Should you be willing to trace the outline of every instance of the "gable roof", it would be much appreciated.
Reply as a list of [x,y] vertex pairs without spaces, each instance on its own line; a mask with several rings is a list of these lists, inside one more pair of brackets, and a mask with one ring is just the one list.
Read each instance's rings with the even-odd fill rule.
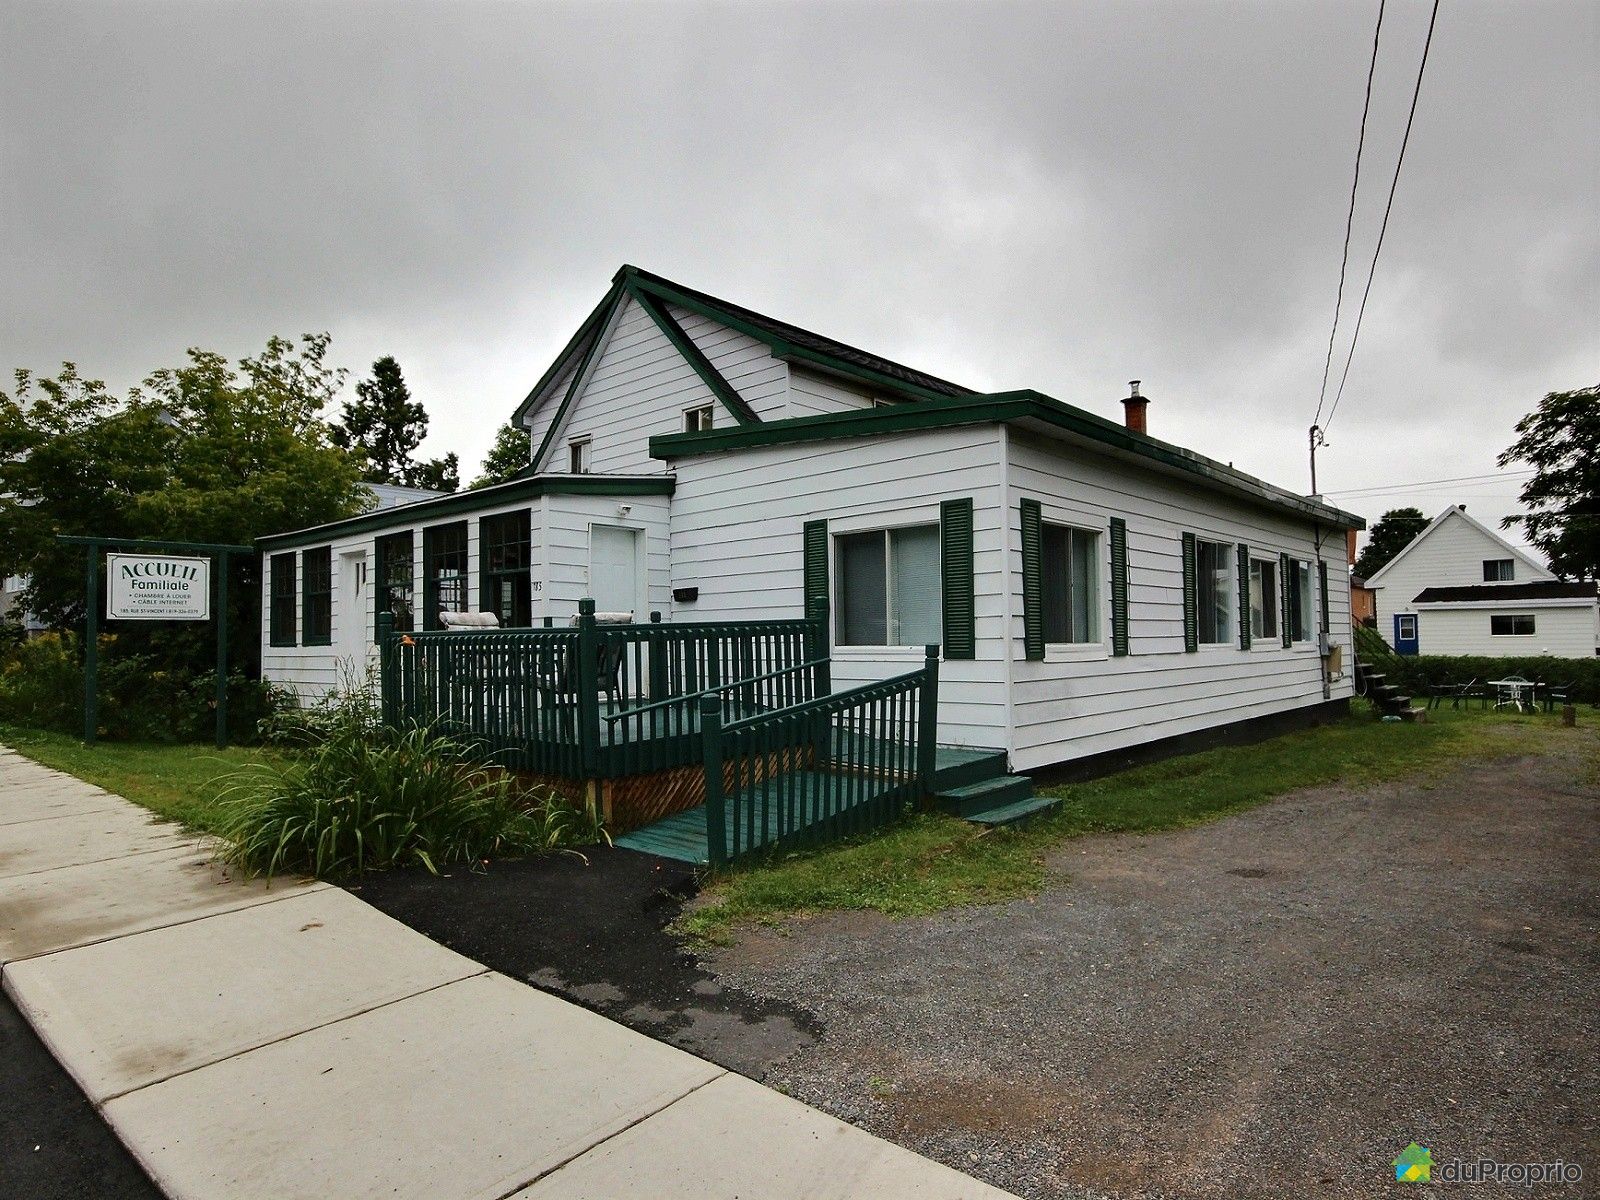
[[625,264],[613,278],[611,287],[514,412],[512,422],[520,425],[575,355],[589,354],[603,331],[613,309],[631,297],[639,302],[741,424],[759,420],[728,383],[704,359],[663,305],[663,301],[728,326],[766,345],[775,358],[858,380],[904,399],[923,399],[977,394],[970,389],[891,360]]
[[1436,530],[1452,518],[1459,518],[1505,550],[1508,554],[1530,566],[1542,574],[1548,573],[1548,568],[1525,551],[1515,546],[1466,512],[1463,506],[1451,505],[1437,516],[1432,522],[1387,563],[1367,579],[1368,587],[1379,587],[1384,576],[1388,573]]
[[[528,474],[537,472],[616,314],[632,298],[640,306],[735,418],[736,426],[699,433],[656,436],[650,439],[650,454],[666,459],[789,442],[872,435],[966,424],[1016,422],[1037,431],[1095,442],[1126,457],[1156,463],[1161,469],[1203,479],[1212,488],[1341,528],[1365,529],[1365,519],[1317,500],[1277,487],[1214,460],[1031,390],[981,393],[674,282],[626,264],[613,277],[612,286],[516,412],[513,421],[521,423],[536,404],[554,397],[545,393],[575,355],[581,356],[542,443],[531,459]],[[808,417],[761,421],[699,349],[665,307],[669,304],[727,326],[767,346],[775,358],[863,383],[875,390],[913,403]]]

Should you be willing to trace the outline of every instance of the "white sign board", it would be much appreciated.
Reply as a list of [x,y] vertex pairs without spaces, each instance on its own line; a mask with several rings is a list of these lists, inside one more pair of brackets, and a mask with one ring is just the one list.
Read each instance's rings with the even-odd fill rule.
[[205,558],[109,553],[107,557],[107,616],[112,619],[135,620],[209,620],[210,560]]

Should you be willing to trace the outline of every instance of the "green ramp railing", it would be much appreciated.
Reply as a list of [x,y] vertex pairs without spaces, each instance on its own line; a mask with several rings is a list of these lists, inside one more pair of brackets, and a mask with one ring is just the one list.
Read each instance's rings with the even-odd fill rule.
[[700,721],[705,773],[707,857],[718,868],[753,852],[779,847],[824,843],[893,822],[930,790],[935,760],[939,646],[929,645],[920,670],[757,715],[726,720],[723,694],[709,693],[700,699]]

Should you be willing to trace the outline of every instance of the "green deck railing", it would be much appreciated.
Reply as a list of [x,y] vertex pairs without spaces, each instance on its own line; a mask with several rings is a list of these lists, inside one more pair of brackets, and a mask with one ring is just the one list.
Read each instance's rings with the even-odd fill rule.
[[725,721],[722,697],[707,693],[699,705],[705,774],[707,858],[717,868],[749,853],[774,847],[823,843],[894,821],[930,789],[935,760],[939,646],[930,645],[922,668],[895,678],[812,699],[773,711]]
[[382,707],[388,724],[432,723],[476,743],[491,759],[513,769],[554,773],[578,779],[608,779],[698,763],[701,756],[699,703],[704,695],[715,696],[729,715],[744,716],[786,708],[829,693],[825,607],[802,620],[666,623],[655,613],[649,623],[608,625],[596,621],[594,601],[585,599],[575,627],[394,633],[385,613],[379,615]]

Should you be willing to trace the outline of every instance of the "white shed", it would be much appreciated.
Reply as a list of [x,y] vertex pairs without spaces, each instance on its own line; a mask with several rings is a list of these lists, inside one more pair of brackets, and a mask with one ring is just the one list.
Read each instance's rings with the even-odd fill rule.
[[1528,551],[1511,543],[1468,513],[1465,506],[1454,505],[1446,509],[1367,582],[1374,592],[1378,630],[1400,654],[1591,657],[1600,650],[1600,608],[1594,583],[1563,583]]

